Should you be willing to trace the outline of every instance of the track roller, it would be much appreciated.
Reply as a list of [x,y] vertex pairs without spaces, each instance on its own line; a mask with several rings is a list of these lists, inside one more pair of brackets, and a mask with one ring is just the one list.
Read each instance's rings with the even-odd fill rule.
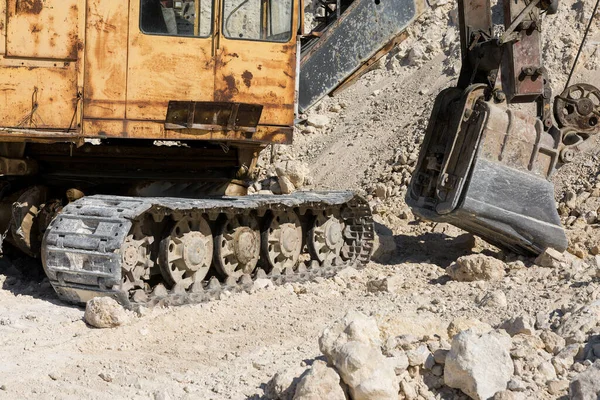
[[134,223],[130,233],[126,238],[121,250],[122,264],[122,285],[121,290],[128,291],[135,289],[144,289],[145,285],[144,280],[150,279],[151,269],[155,264],[151,259],[151,246],[154,241],[152,237],[144,234],[141,223]]
[[295,268],[298,262],[302,250],[303,240],[302,226],[298,216],[294,211],[288,210],[286,211],[275,211],[267,218],[265,228],[262,233],[262,256],[266,263],[266,268],[269,272],[274,268],[281,270],[289,268]]
[[188,216],[178,221],[171,231],[169,236],[161,240],[159,255],[161,273],[167,284],[173,286],[177,285],[182,286],[186,289],[197,281],[202,281],[208,273],[212,262],[213,246],[213,239],[211,229],[206,219]]
[[251,274],[256,268],[260,255],[260,246],[261,238],[258,220],[253,215],[231,215],[218,222],[217,233],[215,237],[215,255],[214,260],[217,271],[225,278],[238,278],[245,274]]
[[308,247],[313,258],[317,260],[322,264],[331,265],[335,259],[339,257],[342,248],[344,244],[344,224],[339,216],[339,213],[331,214],[325,211],[321,211],[316,214],[308,235]]

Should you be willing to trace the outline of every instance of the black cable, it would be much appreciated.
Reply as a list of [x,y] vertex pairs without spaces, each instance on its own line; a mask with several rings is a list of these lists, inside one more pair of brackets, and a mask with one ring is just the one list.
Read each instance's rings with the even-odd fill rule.
[[569,86],[569,84],[576,67],[579,58],[584,46],[587,37],[600,3],[600,0],[597,0],[596,4],[591,16],[585,32],[577,54],[575,59],[567,81],[565,87],[565,91]]

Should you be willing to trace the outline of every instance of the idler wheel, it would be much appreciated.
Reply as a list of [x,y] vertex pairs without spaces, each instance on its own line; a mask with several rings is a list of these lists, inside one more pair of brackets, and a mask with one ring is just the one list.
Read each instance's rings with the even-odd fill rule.
[[344,224],[337,214],[329,214],[325,211],[321,211],[315,215],[312,226],[309,232],[308,239],[308,246],[312,257],[323,264],[330,264],[339,256],[344,243]]
[[558,123],[561,128],[569,127],[585,133],[592,134],[597,133],[600,129],[600,90],[593,86],[588,84],[579,83],[569,87],[555,99],[555,117]]
[[260,255],[260,245],[261,239],[259,225],[255,217],[243,215],[234,215],[222,221],[218,226],[218,230],[215,240],[215,267],[222,276],[226,278],[238,278],[245,274],[251,274],[256,268]]
[[301,253],[303,241],[302,238],[302,229],[299,217],[294,211],[278,211],[271,214],[267,221],[265,230],[262,233],[262,249],[263,257],[266,263],[266,267],[269,271],[275,268],[282,270],[289,268],[294,268],[297,264]]
[[126,238],[121,248],[122,266],[122,285],[121,290],[126,291],[137,289],[144,289],[145,285],[144,280],[150,279],[150,271],[154,264],[151,258],[151,246],[153,242],[153,238],[144,234],[141,223],[135,222],[130,233]]
[[213,238],[209,224],[204,218],[194,219],[190,217],[186,217],[176,223],[172,229],[169,236],[163,239],[160,244],[160,267],[162,275],[168,285],[179,285],[187,288],[195,282],[203,281],[210,269],[213,253]]

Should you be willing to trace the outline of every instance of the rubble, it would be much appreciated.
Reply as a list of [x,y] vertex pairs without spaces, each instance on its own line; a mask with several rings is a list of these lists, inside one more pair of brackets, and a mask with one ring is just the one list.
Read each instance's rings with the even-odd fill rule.
[[277,372],[266,385],[265,395],[268,399],[277,400],[292,400],[296,392],[296,388],[306,369],[307,368],[298,366],[296,367],[290,368]]
[[510,336],[514,336],[520,334],[531,335],[535,330],[533,326],[534,324],[533,318],[527,315],[519,315],[521,316],[514,317],[504,322],[499,328],[505,330]]
[[330,122],[330,118],[325,115],[315,114],[311,114],[307,119],[306,123],[310,126],[320,129],[325,128]]
[[344,382],[349,388],[349,392],[353,399],[362,400],[373,400],[396,399],[399,388],[399,384],[392,363],[385,359],[381,351],[380,333],[375,320],[360,313],[349,313],[343,319],[324,331],[319,340],[320,349],[327,359],[329,364],[335,367]]
[[474,399],[487,399],[493,396],[498,392],[505,390],[514,370],[513,364],[509,353],[511,342],[509,337],[496,331],[480,334],[467,330],[459,333],[453,338],[452,347],[446,359],[444,370],[444,381],[448,386],[459,389]]
[[340,385],[340,377],[333,368],[328,367],[326,363],[316,360],[306,374],[301,379],[296,388],[293,400],[320,400],[324,399],[339,400],[347,400],[344,391]]
[[504,263],[498,259],[480,254],[475,254],[461,257],[454,263],[447,268],[446,272],[452,279],[463,282],[470,282],[480,280],[501,280],[504,276]]
[[578,375],[569,383],[569,398],[573,400],[597,400],[600,396],[600,360],[598,360],[586,370]]
[[493,330],[492,326],[476,319],[464,318],[460,317],[454,319],[448,326],[448,337],[452,338],[462,331],[470,330],[475,333],[481,334],[486,333]]
[[600,299],[577,308],[568,316],[563,320],[556,333],[565,339],[567,344],[580,343],[585,342],[589,334],[593,333],[600,334]]
[[113,299],[108,297],[97,297],[87,301],[84,317],[85,321],[90,325],[97,328],[114,328],[128,323],[131,317],[123,307]]
[[536,258],[535,263],[543,267],[547,267],[558,268],[562,262],[566,262],[566,259],[563,253],[561,253],[552,248],[548,248]]

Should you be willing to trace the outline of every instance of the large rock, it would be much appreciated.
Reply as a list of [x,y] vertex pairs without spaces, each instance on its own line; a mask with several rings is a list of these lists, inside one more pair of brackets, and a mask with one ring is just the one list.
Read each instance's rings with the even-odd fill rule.
[[325,127],[330,123],[330,119],[326,115],[314,114],[310,115],[307,119],[307,125],[315,127],[320,129]]
[[367,290],[370,292],[384,292],[395,293],[401,290],[403,285],[404,285],[405,279],[402,275],[394,275],[381,279],[377,279],[367,282]]
[[456,262],[447,267],[446,272],[453,280],[467,282],[482,280],[489,281],[496,281],[501,279],[505,276],[504,263],[498,259],[480,254],[473,254],[458,258]]
[[444,382],[450,387],[459,389],[472,398],[477,400],[490,398],[498,392],[505,390],[514,370],[513,362],[510,356],[511,340],[509,336],[504,333],[496,331],[480,334],[467,330],[459,333],[453,339],[451,349],[446,358],[444,370]]
[[282,178],[284,178],[295,188],[301,188],[306,184],[310,177],[310,170],[307,164],[299,161],[293,160],[289,160],[291,161],[280,162],[275,165],[275,171],[281,183]]
[[379,328],[375,319],[357,311],[349,311],[343,318],[324,330],[319,339],[319,344],[321,352],[326,356],[334,353],[337,349],[347,342],[352,341],[357,341],[373,347],[380,348],[382,344]]
[[565,339],[567,344],[580,343],[585,342],[589,334],[596,334],[600,333],[600,300],[597,300],[589,304],[583,306],[574,311],[571,315],[567,316],[558,328],[556,333]]
[[272,400],[291,400],[295,394],[297,385],[301,378],[300,378],[306,369],[305,367],[296,366],[277,372],[267,384],[265,390],[265,398]]
[[504,329],[510,336],[514,336],[520,334],[532,335],[535,330],[533,326],[534,324],[533,318],[525,314],[508,319],[500,325],[500,329]]
[[380,332],[374,319],[357,312],[349,312],[345,317],[323,332],[319,340],[320,349],[327,359],[330,365],[334,366],[348,387],[353,400],[396,400],[398,395],[399,383],[395,373],[394,363],[384,357],[381,351],[381,345]]
[[569,386],[569,398],[573,400],[595,400],[600,399],[600,360],[596,360],[596,362],[585,371],[577,375],[571,382]]
[[346,400],[346,396],[340,384],[340,377],[334,369],[327,366],[325,362],[317,360],[313,364],[311,369],[303,377],[297,385],[293,400],[319,400],[323,399],[340,400]]
[[556,268],[560,266],[561,263],[566,262],[566,258],[564,254],[552,248],[548,248],[536,258],[535,263],[536,264],[542,267]]
[[130,316],[124,308],[112,298],[106,297],[97,297],[87,301],[84,317],[85,320],[88,324],[97,328],[111,328],[123,325],[129,322]]
[[549,353],[554,355],[563,349],[566,345],[566,341],[560,336],[553,332],[549,330],[545,330],[540,333],[540,337],[544,344],[545,350]]

